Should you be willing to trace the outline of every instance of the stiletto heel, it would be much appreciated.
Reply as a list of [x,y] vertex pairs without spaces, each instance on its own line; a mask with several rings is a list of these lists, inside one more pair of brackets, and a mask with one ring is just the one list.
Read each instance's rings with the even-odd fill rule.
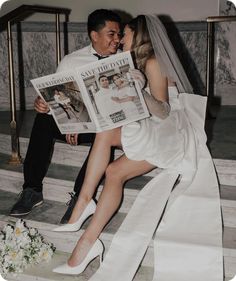
[[74,223],[70,224],[66,224],[58,227],[54,229],[53,230],[53,231],[58,232],[69,232],[78,231],[87,218],[93,214],[95,214],[94,213],[96,209],[96,204],[92,198],[81,215],[78,220]]
[[103,254],[102,252],[100,256],[99,254],[100,264],[100,266],[103,261]]
[[82,263],[74,267],[69,266],[68,263],[66,263],[53,269],[53,272],[62,274],[77,275],[83,272],[92,260],[94,260],[98,255],[100,259],[100,265],[103,255],[104,249],[103,242],[102,244],[101,240],[97,239],[85,258]]

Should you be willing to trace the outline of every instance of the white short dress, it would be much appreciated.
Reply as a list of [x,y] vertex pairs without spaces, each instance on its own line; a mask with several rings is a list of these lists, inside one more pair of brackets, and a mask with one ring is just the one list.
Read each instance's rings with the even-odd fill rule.
[[139,160],[145,160],[154,165],[160,168],[167,168],[176,167],[176,165],[180,163],[184,156],[185,146],[187,142],[188,134],[186,134],[186,124],[185,118],[182,118],[182,110],[178,98],[178,89],[174,86],[172,87],[168,87],[169,97],[169,101],[171,108],[170,115],[164,120],[155,116],[131,123],[122,127],[121,140],[124,152],[129,159],[138,161]]

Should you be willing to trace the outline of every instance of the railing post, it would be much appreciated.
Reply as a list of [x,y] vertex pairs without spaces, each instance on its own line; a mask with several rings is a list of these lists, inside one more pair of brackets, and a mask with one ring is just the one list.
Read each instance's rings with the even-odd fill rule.
[[19,148],[19,138],[17,130],[16,113],[16,99],[15,95],[14,78],[14,68],[13,57],[12,38],[11,25],[11,21],[8,21],[7,26],[8,49],[8,56],[9,74],[9,78],[10,98],[11,118],[10,124],[11,138],[12,153],[11,158],[9,162],[12,164],[20,164],[21,160]]
[[60,16],[57,12],[56,17],[56,57],[57,65],[58,65],[61,59],[61,49],[60,34],[60,17],[58,16]]
[[214,45],[213,34],[213,22],[207,22],[207,57],[206,76],[206,95],[208,98],[212,96],[213,93],[212,88],[213,81],[212,77],[214,68],[213,66],[214,56],[213,49],[214,51],[213,43]]

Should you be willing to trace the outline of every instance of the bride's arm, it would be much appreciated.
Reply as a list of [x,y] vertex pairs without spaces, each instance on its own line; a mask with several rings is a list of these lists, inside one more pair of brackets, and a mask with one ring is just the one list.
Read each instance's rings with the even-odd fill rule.
[[159,65],[156,59],[152,58],[147,61],[145,71],[146,76],[148,80],[148,84],[150,89],[150,92],[155,99],[160,101],[167,102],[168,102],[168,81],[166,76],[165,78],[161,72]]
[[145,72],[146,75],[148,80],[148,83],[151,95],[147,92],[143,91],[144,98],[145,100],[150,113],[153,115],[157,116],[162,119],[164,119],[168,117],[170,111],[170,107],[168,103],[168,82],[167,78],[162,76],[159,66],[156,60],[157,59],[151,59],[147,61]]

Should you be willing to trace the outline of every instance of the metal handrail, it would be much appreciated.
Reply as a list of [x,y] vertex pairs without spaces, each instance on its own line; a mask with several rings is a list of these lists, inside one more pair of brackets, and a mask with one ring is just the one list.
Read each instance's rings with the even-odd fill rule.
[[236,16],[211,16],[206,19],[207,23],[207,57],[206,76],[206,96],[211,97],[213,96],[214,87],[214,83],[213,79],[214,75],[214,24],[218,22],[229,22],[236,21]]
[[45,6],[31,5],[23,5],[10,12],[0,18],[0,25],[2,28],[5,24],[7,29],[8,51],[9,77],[10,93],[10,101],[11,119],[10,123],[11,139],[12,154],[9,162],[12,164],[20,164],[21,160],[19,142],[19,137],[17,127],[16,113],[16,109],[15,84],[14,73],[13,54],[12,37],[11,24],[17,22],[30,15],[36,12],[42,13],[55,14],[56,16],[55,21],[56,19],[56,63],[58,64],[61,58],[60,30],[60,14],[65,14],[65,22],[68,22],[69,16],[71,10],[66,8],[49,7]]
[[211,16],[207,18],[207,22],[223,22],[236,21],[236,16]]
[[0,23],[1,25],[5,23],[5,24],[9,21],[14,22],[20,20],[25,16],[26,17],[36,12],[42,13],[55,14],[63,14],[69,16],[71,10],[67,8],[60,8],[47,6],[35,5],[22,5],[12,11],[1,17],[0,18]]

